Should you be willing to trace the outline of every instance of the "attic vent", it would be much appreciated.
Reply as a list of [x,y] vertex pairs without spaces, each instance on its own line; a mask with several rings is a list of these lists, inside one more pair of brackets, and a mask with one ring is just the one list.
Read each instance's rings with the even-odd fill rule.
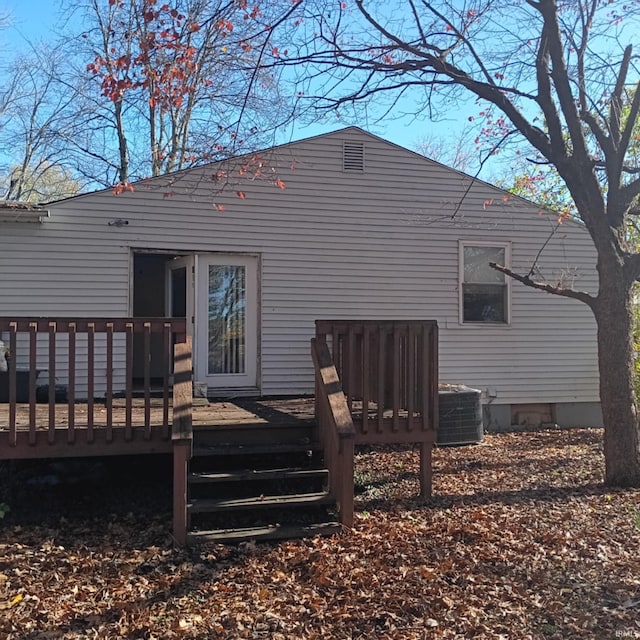
[[364,143],[356,142],[345,142],[343,144],[343,170],[347,171],[364,172]]

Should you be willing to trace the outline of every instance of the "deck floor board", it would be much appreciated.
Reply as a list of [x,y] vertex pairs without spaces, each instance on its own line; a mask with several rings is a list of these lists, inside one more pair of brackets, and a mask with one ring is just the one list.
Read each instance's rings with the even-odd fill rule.
[[[288,398],[284,399],[241,399],[218,401],[195,400],[193,410],[193,427],[206,426],[211,427],[256,424],[294,425],[307,423],[313,420],[314,408],[313,398]],[[124,401],[114,401],[111,426],[116,427],[124,427],[126,423],[126,407]],[[73,409],[76,429],[86,428],[88,424],[88,407],[86,403],[75,403]],[[28,404],[17,404],[16,409],[16,423],[18,431],[28,430],[30,425]],[[69,419],[69,407],[67,403],[55,405],[55,429],[66,429]],[[145,426],[144,413],[145,409],[144,400],[134,398],[132,410],[133,428]],[[36,404],[36,430],[46,430],[49,426],[49,404]],[[162,400],[158,399],[151,399],[150,424],[155,428],[161,427],[163,422]],[[105,405],[96,402],[93,413],[95,429],[106,428],[108,411]],[[3,402],[0,406],[0,432],[9,430],[9,405]],[[170,408],[169,415],[170,422],[172,413]]]
[[[69,430],[69,404],[56,404],[54,430],[49,430],[49,404],[37,404],[35,408],[35,434],[30,433],[30,408],[28,404],[16,404],[16,434],[12,435],[9,428],[10,406],[6,403],[0,403],[0,460],[30,457],[59,457],[171,452],[170,430],[164,428],[162,399],[152,398],[149,425],[145,425],[145,399],[133,399],[131,413],[131,426],[127,427],[126,400],[114,400],[109,425],[107,406],[96,401],[93,407],[93,430],[89,429],[88,406],[85,402],[73,404],[73,435]],[[194,399],[193,414],[193,430],[219,428],[226,431],[251,427],[259,427],[279,429],[305,426],[313,423],[314,399],[309,397],[278,399],[237,399],[221,401],[208,401],[204,399]],[[172,411],[170,406],[168,419],[171,425]]]

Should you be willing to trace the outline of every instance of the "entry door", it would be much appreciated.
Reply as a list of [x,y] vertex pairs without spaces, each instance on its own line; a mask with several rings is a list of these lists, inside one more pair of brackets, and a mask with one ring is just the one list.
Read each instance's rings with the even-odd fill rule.
[[199,256],[198,271],[196,316],[197,350],[197,379],[206,381],[210,388],[257,387],[258,286],[257,281],[257,257],[231,255]]
[[165,279],[166,285],[166,317],[186,318],[187,334],[192,336],[195,343],[194,328],[195,300],[196,256],[175,257],[167,262]]

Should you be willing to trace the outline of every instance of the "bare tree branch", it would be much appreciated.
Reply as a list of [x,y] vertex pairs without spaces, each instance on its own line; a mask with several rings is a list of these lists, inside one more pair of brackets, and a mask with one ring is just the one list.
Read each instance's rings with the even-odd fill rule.
[[597,299],[589,293],[552,285],[535,281],[528,275],[517,274],[510,269],[492,262],[490,266],[498,271],[519,282],[529,287],[553,294],[578,300],[592,307],[596,304]]

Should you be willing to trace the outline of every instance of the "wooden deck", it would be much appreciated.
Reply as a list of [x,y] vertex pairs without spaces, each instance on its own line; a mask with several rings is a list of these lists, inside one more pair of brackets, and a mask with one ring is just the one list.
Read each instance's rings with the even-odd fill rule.
[[[0,460],[168,453],[173,455],[174,539],[182,546],[192,534],[214,540],[229,539],[223,515],[242,506],[249,519],[269,505],[274,507],[269,535],[290,535],[281,529],[278,508],[330,507],[339,520],[321,523],[324,531],[353,524],[353,460],[355,444],[414,443],[420,447],[420,484],[423,495],[431,495],[431,450],[435,441],[438,410],[437,324],[433,321],[319,320],[310,346],[315,375],[315,398],[241,399],[213,402],[193,398],[193,352],[185,318],[0,318],[0,335],[8,346],[8,371],[4,376],[0,406]],[[223,529],[208,522],[194,525],[190,517],[222,512]],[[304,483],[296,490],[288,487],[289,479],[315,477],[313,490]],[[277,478],[273,493],[267,501],[261,478]],[[256,464],[250,475],[256,495],[235,495],[247,491],[248,463]],[[225,495],[200,495],[203,484],[213,493],[223,483]],[[238,525],[244,538],[257,535],[255,527],[248,530]],[[143,369],[142,387],[135,378],[136,364]],[[52,384],[40,384],[40,375],[44,370]],[[295,535],[306,535],[297,522]]]
[[[70,447],[67,441],[70,408],[67,403],[55,405],[55,412],[51,414],[49,404],[35,405],[35,444],[28,445],[32,411],[29,404],[16,404],[17,447],[9,443],[9,404],[0,404],[0,459],[50,457],[72,457],[88,455],[114,455],[152,453],[172,453],[171,433],[173,411],[170,403],[168,425],[164,423],[164,404],[162,400],[151,398],[148,403],[142,398],[132,400],[130,421],[127,417],[126,400],[115,400],[111,409],[96,401],[91,408],[86,402],[72,405],[75,442]],[[238,399],[222,401],[209,401],[200,398],[193,401],[192,422],[194,429],[238,429],[261,426],[265,428],[306,426],[314,422],[314,399],[309,397],[274,399]],[[91,428],[89,418],[91,410],[93,417]],[[55,426],[53,436],[50,427],[51,423]],[[114,445],[102,447],[110,442]]]

